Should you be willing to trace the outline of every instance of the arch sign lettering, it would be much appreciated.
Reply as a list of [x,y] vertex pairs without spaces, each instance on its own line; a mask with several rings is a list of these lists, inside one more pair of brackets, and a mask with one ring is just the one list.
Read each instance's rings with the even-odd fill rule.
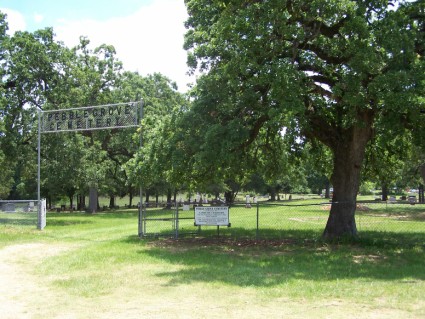
[[105,105],[99,106],[95,106],[57,110],[50,110],[41,112],[41,132],[45,133],[52,132],[78,131],[121,128],[130,127],[139,125],[138,121],[140,113],[139,103],[133,102],[134,103]]

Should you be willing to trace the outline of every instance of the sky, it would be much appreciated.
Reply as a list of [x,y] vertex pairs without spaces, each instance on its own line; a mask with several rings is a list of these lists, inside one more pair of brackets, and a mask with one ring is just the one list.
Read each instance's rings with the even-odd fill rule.
[[67,47],[72,47],[78,44],[80,36],[86,36],[90,40],[92,49],[102,44],[114,45],[118,59],[123,62],[124,69],[128,71],[136,71],[143,75],[159,72],[178,84],[179,91],[184,92],[188,89],[187,85],[195,80],[187,75],[188,69],[186,65],[186,52],[183,48],[184,35],[185,31],[184,22],[187,18],[187,13],[183,0],[0,0],[0,11],[7,14],[7,21],[9,25],[9,34],[13,34],[17,30],[30,32],[52,26],[57,40],[62,41]]

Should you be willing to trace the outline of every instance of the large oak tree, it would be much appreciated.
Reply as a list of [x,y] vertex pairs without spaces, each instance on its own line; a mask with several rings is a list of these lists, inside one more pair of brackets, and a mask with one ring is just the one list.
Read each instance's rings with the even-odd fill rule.
[[[306,139],[318,140],[331,150],[333,157],[333,169],[331,179],[334,188],[333,203],[324,233],[325,238],[337,238],[343,236],[358,236],[355,220],[356,201],[362,165],[368,143],[376,136],[378,124],[381,132],[399,125],[415,129],[420,123],[420,105],[418,96],[423,95],[424,73],[424,25],[425,15],[423,2],[370,0],[359,1],[339,0],[296,1],[292,0],[214,0],[186,0],[189,17],[186,23],[188,30],[185,37],[185,46],[188,51],[188,62],[193,71],[201,72],[194,94],[194,106],[190,115],[203,125],[201,130],[197,125],[197,133],[215,149],[223,148],[228,153],[244,157],[253,145],[271,135],[281,136],[284,128],[287,136],[298,136],[293,140],[299,143]],[[222,168],[232,164],[232,160],[220,158],[218,151],[214,158]],[[273,147],[274,143],[263,143],[264,149]],[[219,132],[229,132],[231,139],[227,137]],[[209,151],[201,148],[202,153]]]

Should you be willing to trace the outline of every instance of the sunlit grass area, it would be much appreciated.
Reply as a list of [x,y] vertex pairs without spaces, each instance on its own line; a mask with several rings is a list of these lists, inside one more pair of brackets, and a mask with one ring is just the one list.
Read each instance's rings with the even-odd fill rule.
[[[61,316],[63,310],[88,302],[99,307],[99,311],[110,313],[137,300],[141,311],[161,311],[158,316],[179,315],[209,317],[212,303],[217,306],[216,313],[223,317],[241,317],[251,318],[264,313],[264,307],[270,317],[282,314],[321,318],[342,318],[347,310],[356,313],[358,318],[369,318],[372,313],[385,313],[387,318],[420,318],[425,316],[425,303],[422,295],[425,290],[425,230],[421,205],[395,207],[375,206],[358,213],[360,240],[354,243],[325,243],[320,237],[329,211],[326,205],[302,206],[260,206],[261,226],[260,237],[256,239],[256,208],[234,207],[230,209],[231,228],[222,227],[218,238],[216,227],[204,227],[199,234],[193,223],[193,211],[182,212],[181,228],[194,232],[177,240],[165,237],[138,239],[137,210],[129,210],[101,212],[93,215],[84,213],[48,213],[46,230],[38,231],[33,227],[2,225],[0,229],[0,247],[5,248],[25,244],[42,244],[43,250],[58,246],[63,248],[60,252],[42,259],[37,267],[26,269],[58,297],[48,305],[49,317]],[[159,220],[151,225],[153,233],[172,233],[174,209],[153,208],[148,210],[148,216]],[[146,304],[163,306],[148,310]],[[39,318],[48,310],[38,309]],[[190,304],[198,304],[196,309],[190,308]]]

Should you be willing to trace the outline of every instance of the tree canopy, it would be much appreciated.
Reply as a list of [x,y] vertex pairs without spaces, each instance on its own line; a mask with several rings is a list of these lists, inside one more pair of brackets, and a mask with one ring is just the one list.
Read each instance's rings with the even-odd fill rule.
[[[386,129],[416,129],[422,125],[420,112],[424,81],[424,3],[401,1],[308,1],[222,1],[186,0],[189,16],[186,23],[188,30],[185,37],[185,46],[189,53],[188,62],[192,69],[202,72],[194,92],[194,103],[191,116],[202,125],[200,144],[215,145],[212,152],[200,147],[200,154],[216,152],[216,165],[222,168],[235,167],[228,154],[244,158],[244,154],[257,154],[255,149],[261,145],[267,162],[271,150],[279,149],[282,140],[286,138],[299,144],[307,140],[315,140],[327,146],[332,152],[333,164],[331,179],[334,189],[333,204],[324,234],[326,237],[357,236],[355,220],[356,197],[360,181],[360,173],[366,149],[378,132],[385,134]],[[269,164],[274,165],[275,160],[268,160]]]

